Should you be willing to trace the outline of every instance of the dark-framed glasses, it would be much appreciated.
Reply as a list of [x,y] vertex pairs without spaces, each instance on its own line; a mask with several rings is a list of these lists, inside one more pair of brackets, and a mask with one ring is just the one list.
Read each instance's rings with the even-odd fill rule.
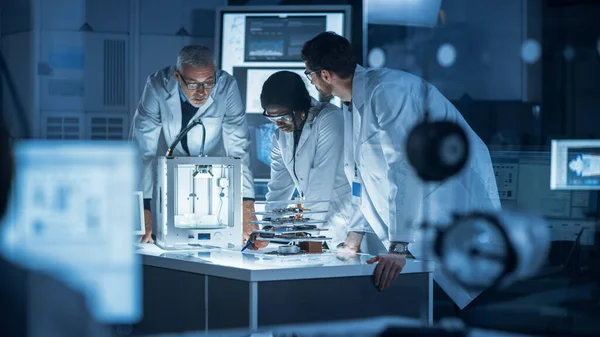
[[317,70],[315,70],[310,72],[306,71],[304,71],[304,73],[308,80],[312,82],[312,74],[317,73],[323,70],[321,69]]
[[[178,70],[176,70],[187,89],[192,90],[196,90],[202,87],[205,89],[212,89],[216,85],[216,81],[215,80],[199,83],[196,82],[192,83],[188,83],[183,76]],[[216,73],[215,76],[216,78]]]

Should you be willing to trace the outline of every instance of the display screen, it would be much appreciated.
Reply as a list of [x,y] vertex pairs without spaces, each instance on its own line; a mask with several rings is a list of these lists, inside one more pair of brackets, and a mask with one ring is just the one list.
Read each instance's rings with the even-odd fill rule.
[[600,190],[600,140],[552,140],[551,189],[592,190]]
[[[263,113],[260,103],[260,94],[264,82],[269,76],[277,71],[286,70],[297,72],[304,79],[310,94],[316,99],[319,99],[317,90],[306,78],[304,74],[304,63],[300,56],[302,47],[305,42],[320,33],[326,31],[332,31],[343,36],[347,33],[344,30],[346,16],[344,10],[323,12],[315,11],[292,12],[284,13],[263,12],[256,10],[246,12],[222,12],[220,29],[219,58],[220,68],[236,78],[247,113]],[[334,98],[331,103],[341,106],[340,99]]]
[[268,16],[256,16],[247,18],[245,28],[246,35],[245,44],[245,61],[283,61],[296,62],[301,59],[301,50],[304,42],[310,39],[320,33],[326,31],[327,26],[326,24],[327,18],[324,14],[317,16],[286,16],[282,17]]
[[312,97],[317,98],[319,94],[315,86],[310,83],[304,73],[304,68],[260,68],[234,67],[233,74],[239,83],[246,83],[246,85],[239,85],[240,93],[248,113],[262,113],[263,111],[260,100],[260,95],[262,91],[262,86],[267,79],[273,74],[279,71],[284,70],[292,71],[300,75],[307,87],[309,93]]
[[103,323],[117,324],[137,322],[141,316],[141,265],[134,249],[134,239],[131,234],[131,226],[139,215],[139,197],[131,198],[138,180],[139,164],[139,155],[132,145],[126,142],[30,140],[18,142],[15,147],[16,173],[10,207],[3,226],[1,252],[14,262],[28,269],[41,270],[78,289],[86,295],[86,304],[95,319]]
[[256,179],[270,179],[271,151],[274,135],[276,128],[275,124],[269,121],[261,115],[254,114],[248,116],[248,123],[250,134],[251,147],[250,150],[251,165],[255,180]]

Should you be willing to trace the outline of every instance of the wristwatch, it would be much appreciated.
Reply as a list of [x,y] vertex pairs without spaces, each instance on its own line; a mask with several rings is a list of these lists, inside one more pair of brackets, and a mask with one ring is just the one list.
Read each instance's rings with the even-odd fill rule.
[[406,242],[392,242],[390,246],[389,251],[390,253],[401,254],[410,254],[409,250],[408,249],[408,243]]
[[389,252],[393,254],[397,254],[402,255],[406,258],[413,259],[415,259],[414,255],[409,251],[408,247],[409,243],[405,242],[392,242],[390,246]]

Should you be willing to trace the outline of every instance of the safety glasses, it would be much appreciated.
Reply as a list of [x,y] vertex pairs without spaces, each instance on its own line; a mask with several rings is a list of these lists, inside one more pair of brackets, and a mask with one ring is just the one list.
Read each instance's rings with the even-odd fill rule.
[[293,120],[293,116],[294,112],[290,110],[290,111],[283,114],[274,115],[270,115],[267,110],[263,110],[263,116],[267,118],[269,120],[274,123],[291,123]]

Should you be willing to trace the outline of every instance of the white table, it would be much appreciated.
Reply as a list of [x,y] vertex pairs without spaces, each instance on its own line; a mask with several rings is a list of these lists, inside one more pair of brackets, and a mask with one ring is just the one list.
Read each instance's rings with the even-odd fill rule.
[[238,328],[256,329],[265,326],[395,315],[432,320],[433,264],[409,259],[400,276],[387,290],[381,292],[373,286],[372,277],[375,265],[365,264],[371,256],[364,254],[341,255],[332,251],[316,254],[285,256],[270,254],[276,247],[255,252],[223,249],[196,249],[185,251],[165,251],[154,245],[140,245],[138,252],[142,257],[144,268],[144,320],[133,329],[135,333],[155,333]]

